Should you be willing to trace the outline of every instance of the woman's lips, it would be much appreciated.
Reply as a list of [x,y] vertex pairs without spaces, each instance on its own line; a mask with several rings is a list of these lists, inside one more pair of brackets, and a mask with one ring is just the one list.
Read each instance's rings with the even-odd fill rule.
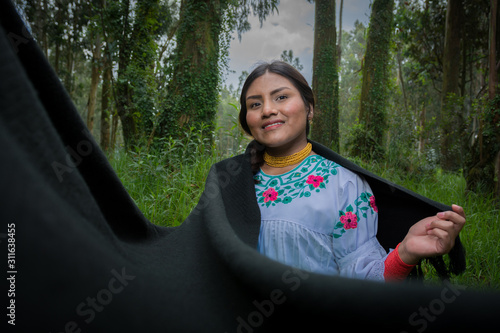
[[272,121],[274,122],[269,122],[265,124],[264,123],[263,129],[266,130],[271,130],[279,127],[283,125],[285,123],[282,121]]

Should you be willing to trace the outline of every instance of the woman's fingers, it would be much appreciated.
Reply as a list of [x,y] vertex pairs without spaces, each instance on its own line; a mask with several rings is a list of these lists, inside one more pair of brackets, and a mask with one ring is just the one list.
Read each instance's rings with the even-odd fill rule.
[[462,207],[455,204],[452,205],[452,210],[456,213],[460,215],[465,219],[466,217],[464,210]]
[[465,214],[463,210],[464,209],[459,206],[453,205],[452,207],[455,211],[451,211],[441,212],[437,214],[438,219],[449,221],[453,223],[454,224],[454,228],[457,232],[457,234],[458,234],[465,224],[466,220],[465,218]]

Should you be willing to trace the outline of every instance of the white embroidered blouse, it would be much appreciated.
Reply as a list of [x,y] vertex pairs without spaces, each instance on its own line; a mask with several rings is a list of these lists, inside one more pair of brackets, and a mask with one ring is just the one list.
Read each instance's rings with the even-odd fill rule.
[[367,182],[356,174],[319,155],[310,155],[299,166],[284,174],[276,176],[268,175],[260,171],[254,177],[256,181],[255,190],[261,213],[261,226],[258,244],[258,250],[267,257],[298,268],[319,273],[364,279],[383,280],[384,264],[387,254],[377,240],[378,212],[374,197]]

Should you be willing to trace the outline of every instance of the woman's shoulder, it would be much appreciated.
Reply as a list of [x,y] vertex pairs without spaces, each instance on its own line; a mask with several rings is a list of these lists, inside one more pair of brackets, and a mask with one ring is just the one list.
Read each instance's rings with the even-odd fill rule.
[[341,179],[343,183],[350,182],[355,182],[364,180],[362,176],[351,170],[341,165],[334,160],[328,158],[321,155],[317,155],[319,160],[321,160],[324,167],[328,168],[330,173],[335,176],[337,176]]

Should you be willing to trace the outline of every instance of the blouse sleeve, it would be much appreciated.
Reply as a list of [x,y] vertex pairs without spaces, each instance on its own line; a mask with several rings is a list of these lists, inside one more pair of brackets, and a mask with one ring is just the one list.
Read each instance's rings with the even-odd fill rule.
[[376,238],[378,223],[378,211],[374,197],[368,184],[364,179],[346,169],[347,174],[344,183],[339,189],[339,205],[340,209],[336,221],[332,239],[334,256],[339,267],[340,275],[345,277],[376,280],[384,281],[384,264],[387,254]]

